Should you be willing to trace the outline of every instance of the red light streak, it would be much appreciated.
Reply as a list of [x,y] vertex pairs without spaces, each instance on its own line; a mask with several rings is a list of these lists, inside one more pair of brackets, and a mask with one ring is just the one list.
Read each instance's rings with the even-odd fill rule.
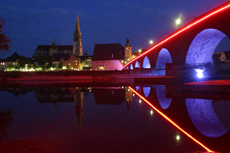
[[151,107],[159,114],[169,122],[173,125],[179,130],[191,139],[202,147],[207,151],[210,152],[215,152],[213,151],[208,148],[203,144],[188,133],[184,130],[178,125],[163,113],[154,106],[147,100],[136,91],[131,87],[129,85],[129,89],[133,92],[145,102]]
[[199,19],[194,21],[194,22],[191,23],[184,26],[185,27],[180,30],[169,36],[158,43],[149,49],[145,52],[133,59],[123,66],[123,68],[127,66],[134,61],[145,55],[154,49],[163,44],[171,39],[175,37],[186,30],[198,24],[204,20],[222,11],[224,11],[224,10],[229,8],[230,7],[230,3],[227,3],[227,4],[217,10],[214,10],[214,11]]

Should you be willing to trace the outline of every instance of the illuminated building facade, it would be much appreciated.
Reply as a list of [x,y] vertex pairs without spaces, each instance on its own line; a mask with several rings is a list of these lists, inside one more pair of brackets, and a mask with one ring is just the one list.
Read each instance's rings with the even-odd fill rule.
[[122,62],[125,58],[124,48],[121,44],[117,43],[113,44],[96,44],[94,50],[92,61],[92,69],[95,70],[122,70],[123,66]]
[[62,62],[63,66],[68,69],[77,70],[81,69],[79,68],[80,64],[80,58],[74,55],[71,55],[67,60],[61,59],[60,62]]
[[64,67],[64,69],[79,70],[92,70],[92,56],[87,54],[86,52],[83,56],[75,56],[74,54],[69,57],[70,58],[64,59],[60,59],[60,63],[61,61]]
[[7,59],[0,59],[0,70],[3,70],[10,66],[16,66],[17,64],[18,58],[19,60],[19,56],[15,51],[11,56],[6,58]]
[[132,56],[132,47],[129,42],[129,39],[126,40],[126,45],[124,49],[125,51],[125,61],[127,61],[131,60]]

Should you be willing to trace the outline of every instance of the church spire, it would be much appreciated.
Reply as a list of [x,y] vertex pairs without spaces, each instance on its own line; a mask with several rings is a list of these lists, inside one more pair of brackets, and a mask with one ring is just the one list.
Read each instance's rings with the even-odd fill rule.
[[80,31],[79,18],[77,14],[76,21],[74,34],[73,45],[73,54],[77,56],[82,56],[83,53],[82,48],[81,32]]

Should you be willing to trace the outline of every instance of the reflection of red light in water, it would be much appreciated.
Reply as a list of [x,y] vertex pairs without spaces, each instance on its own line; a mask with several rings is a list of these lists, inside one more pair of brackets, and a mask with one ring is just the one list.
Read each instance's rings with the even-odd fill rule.
[[230,3],[227,3],[227,4],[220,8],[216,9],[208,14],[188,24],[182,28],[166,38],[161,41],[146,51],[140,55],[133,59],[123,66],[123,68],[124,68],[134,61],[145,55],[154,49],[168,41],[181,33],[201,22],[218,13],[225,10],[226,9],[230,8]]
[[214,152],[208,148],[196,139],[193,137],[188,133],[184,130],[178,125],[174,122],[168,117],[155,107],[147,100],[136,91],[132,88],[130,87],[129,87],[133,92],[145,102],[151,107],[164,118],[169,122],[172,124],[178,129],[190,138],[195,142],[205,149],[205,150],[209,152]]

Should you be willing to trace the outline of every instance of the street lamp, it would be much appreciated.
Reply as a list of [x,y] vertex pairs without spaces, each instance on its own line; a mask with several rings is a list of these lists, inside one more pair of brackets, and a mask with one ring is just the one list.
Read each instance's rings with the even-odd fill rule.
[[155,42],[152,40],[150,40],[149,43],[151,45]]
[[182,22],[182,14],[180,14],[179,17],[174,20],[175,27],[177,28]]
[[197,74],[196,73],[197,78],[201,79],[202,78],[204,77],[204,73],[203,75],[204,70],[202,69],[195,69],[195,70]]
[[176,26],[180,25],[182,21],[181,22],[181,18],[177,18],[175,21]]

